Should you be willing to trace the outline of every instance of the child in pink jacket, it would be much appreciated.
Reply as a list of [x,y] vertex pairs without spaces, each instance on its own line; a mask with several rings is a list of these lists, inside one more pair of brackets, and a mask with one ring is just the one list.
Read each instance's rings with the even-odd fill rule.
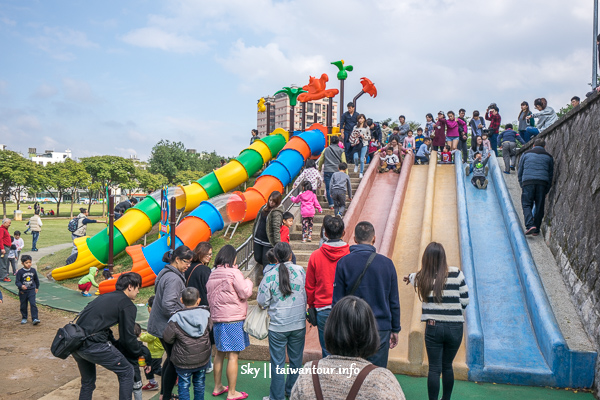
[[315,209],[319,209],[317,210],[322,213],[322,209],[315,193],[311,189],[311,183],[305,180],[302,184],[303,192],[297,197],[292,196],[291,199],[293,203],[301,203],[302,229],[302,242],[311,242],[312,240],[313,218],[315,214]]

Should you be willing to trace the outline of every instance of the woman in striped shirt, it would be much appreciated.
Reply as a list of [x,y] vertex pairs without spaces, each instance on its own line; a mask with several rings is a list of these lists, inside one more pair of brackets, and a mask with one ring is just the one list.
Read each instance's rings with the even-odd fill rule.
[[426,349],[429,361],[428,386],[429,400],[437,400],[440,388],[440,375],[442,375],[443,395],[442,400],[450,400],[454,382],[452,363],[462,342],[464,318],[463,312],[469,302],[468,289],[462,272],[456,267],[448,266],[444,249],[440,243],[432,242],[426,248],[422,258],[422,267],[420,271],[404,277],[406,284],[410,283],[414,285],[420,299],[423,303],[421,320],[426,322],[425,339]]

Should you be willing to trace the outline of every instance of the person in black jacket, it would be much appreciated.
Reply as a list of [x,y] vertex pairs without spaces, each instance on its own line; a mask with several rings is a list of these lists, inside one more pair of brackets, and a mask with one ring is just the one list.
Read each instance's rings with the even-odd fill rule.
[[[89,337],[78,350],[72,353],[77,363],[81,376],[80,400],[91,400],[95,388],[96,374],[96,363],[118,375],[119,385],[119,400],[132,400],[134,377],[133,367],[127,358],[136,358],[143,354],[142,345],[137,339],[135,332],[135,322],[137,309],[133,301],[138,293],[142,283],[142,277],[133,271],[119,276],[116,285],[116,291],[102,295],[88,304],[80,314],[76,322],[85,332]],[[119,340],[116,341],[110,328],[118,323]],[[122,351],[117,350],[116,343]]]
[[129,208],[133,207],[137,203],[137,199],[135,198],[131,198],[133,199],[128,199],[117,204],[114,209],[115,215],[115,220],[119,219]]

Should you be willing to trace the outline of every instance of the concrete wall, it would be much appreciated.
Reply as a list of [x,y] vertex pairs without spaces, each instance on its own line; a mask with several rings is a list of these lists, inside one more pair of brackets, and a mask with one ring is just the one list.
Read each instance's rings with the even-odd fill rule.
[[[547,141],[546,150],[555,157],[555,168],[553,185],[546,199],[546,212],[542,229],[544,237],[556,259],[573,298],[585,327],[597,350],[600,349],[600,183],[600,94],[595,94],[558,121],[539,136]],[[600,363],[596,364],[595,390],[598,394],[600,387]],[[530,143],[519,152],[519,156],[531,147]]]

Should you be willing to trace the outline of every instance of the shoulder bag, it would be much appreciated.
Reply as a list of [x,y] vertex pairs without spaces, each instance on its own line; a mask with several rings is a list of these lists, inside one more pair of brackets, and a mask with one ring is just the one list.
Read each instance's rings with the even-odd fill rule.
[[243,325],[243,330],[260,341],[268,337],[268,330],[270,323],[270,318],[268,314],[268,309],[263,309],[258,305],[254,305],[248,313]]
[[349,296],[354,294],[354,293],[358,288],[367,270],[373,261],[375,257],[377,254],[376,252],[372,252],[368,259],[365,267],[361,274],[354,285],[352,289],[348,294]]

